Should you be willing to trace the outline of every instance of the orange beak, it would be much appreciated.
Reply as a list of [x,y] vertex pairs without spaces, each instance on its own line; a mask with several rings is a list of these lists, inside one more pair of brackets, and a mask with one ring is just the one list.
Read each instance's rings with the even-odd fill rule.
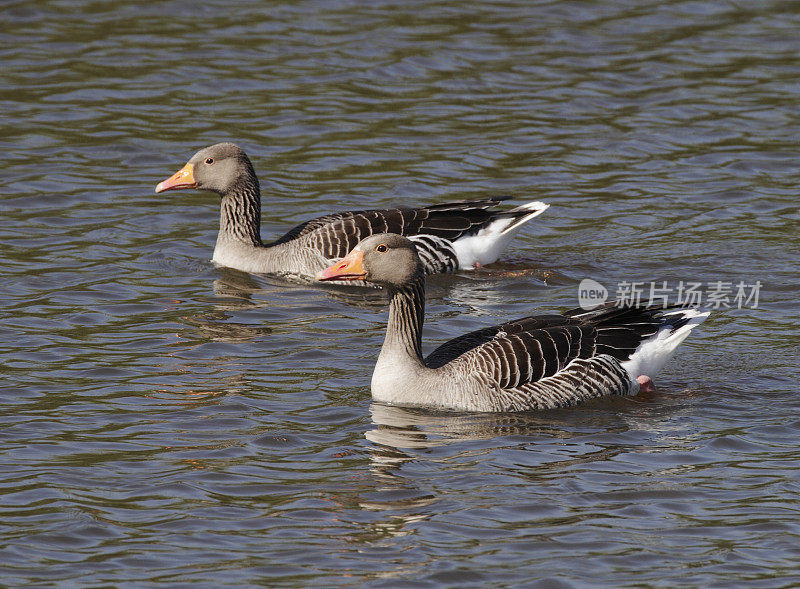
[[155,192],[160,193],[169,190],[174,190],[192,188],[196,188],[196,183],[193,174],[193,168],[192,164],[188,163],[172,176],[169,178],[159,183],[156,187]]
[[316,274],[316,279],[320,281],[337,280],[362,280],[366,277],[366,272],[363,268],[363,259],[364,253],[358,250],[354,250],[339,262],[321,271]]

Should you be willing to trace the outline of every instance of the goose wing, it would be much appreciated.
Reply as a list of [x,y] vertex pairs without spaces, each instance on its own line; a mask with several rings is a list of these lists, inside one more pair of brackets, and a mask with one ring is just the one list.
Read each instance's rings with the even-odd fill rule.
[[494,219],[500,213],[495,208],[498,203],[510,197],[496,197],[483,200],[454,202],[417,208],[398,207],[389,209],[353,211],[330,214],[299,224],[269,246],[302,239],[304,246],[311,246],[329,259],[343,258],[360,240],[377,233],[395,233],[406,236],[427,235],[450,241],[476,231]]
[[693,317],[661,306],[617,307],[612,303],[592,310],[576,309],[560,315],[533,316],[466,334],[439,347],[425,359],[429,368],[440,368],[460,379],[477,379],[489,393],[489,410],[512,411],[569,406],[590,398],[613,394],[629,395],[639,389],[621,363],[630,359],[642,343],[663,329],[678,330]]
[[[529,359],[534,363],[546,364],[560,357],[569,357],[575,349],[591,344],[592,329],[580,331],[584,324],[579,320],[557,315],[541,315],[527,317],[474,331],[449,341],[435,349],[424,361],[429,368],[438,368],[469,352],[476,353],[486,345],[488,350],[507,349],[513,357],[527,364]],[[592,350],[587,348],[582,353],[591,355]],[[531,353],[538,354],[537,358],[527,358]],[[551,372],[543,368],[542,373]]]
[[[592,330],[582,330],[580,343],[584,350],[580,357],[607,354],[621,361],[628,360],[642,342],[664,327],[677,329],[687,322],[687,318],[680,315],[670,316],[670,311],[683,309],[679,306],[664,306],[656,305],[635,307],[629,306],[618,306],[613,302],[588,310],[579,308],[567,311],[560,315],[543,315],[531,316],[474,331],[453,339],[435,349],[424,361],[430,368],[438,368],[471,350],[498,338],[514,335],[527,341],[527,337],[520,334],[557,328],[556,333],[570,326],[588,327]],[[578,342],[564,341],[560,345],[571,346]]]
[[[485,392],[482,409],[492,411],[519,411],[570,406],[590,398],[614,394],[626,395],[635,392],[629,376],[618,360],[606,354],[596,355],[598,331],[593,325],[574,319],[559,317],[533,317],[511,324],[520,328],[516,333],[498,331],[488,340],[488,334],[483,334],[487,341],[471,348],[440,368],[450,378],[469,383]],[[452,346],[447,352],[457,351]]]

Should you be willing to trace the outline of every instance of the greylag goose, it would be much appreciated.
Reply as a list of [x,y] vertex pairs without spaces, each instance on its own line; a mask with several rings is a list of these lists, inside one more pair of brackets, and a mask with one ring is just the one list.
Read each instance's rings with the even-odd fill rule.
[[616,307],[612,302],[592,310],[576,309],[557,315],[532,316],[471,332],[441,345],[423,360],[421,352],[421,333],[423,324],[425,277],[420,259],[412,242],[396,234],[378,234],[363,240],[340,262],[318,273],[317,280],[364,280],[382,285],[388,290],[390,300],[387,332],[371,381],[372,397],[378,401],[398,405],[421,406],[468,411],[519,411],[570,406],[587,399],[608,395],[632,395],[654,389],[652,379],[694,327],[709,315],[692,309],[645,306]]
[[215,192],[221,196],[220,226],[212,261],[218,264],[247,272],[289,274],[312,278],[316,273],[344,256],[363,238],[375,233],[392,232],[407,236],[417,244],[426,273],[445,272],[493,263],[520,227],[550,206],[540,202],[531,202],[515,208],[498,210],[497,205],[504,197],[473,201],[454,202],[417,208],[398,207],[384,210],[369,210],[334,213],[304,222],[271,243],[262,243],[260,230],[261,216],[260,187],[252,163],[243,150],[233,143],[220,143],[198,151],[181,170],[157,185],[155,192],[193,188]]

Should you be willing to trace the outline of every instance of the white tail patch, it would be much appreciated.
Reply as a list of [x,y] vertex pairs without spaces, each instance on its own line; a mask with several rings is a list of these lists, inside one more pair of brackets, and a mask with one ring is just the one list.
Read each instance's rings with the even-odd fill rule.
[[[466,236],[452,242],[461,269],[473,268],[476,263],[483,265],[495,262],[500,256],[519,228],[527,222],[544,212],[551,205],[538,201],[533,201],[502,213],[496,219],[473,235]],[[530,211],[526,214],[520,214],[527,211]]]
[[709,312],[702,312],[692,309],[683,309],[664,313],[663,317],[689,318],[688,322],[675,330],[667,321],[658,332],[641,343],[629,359],[621,364],[626,370],[634,382],[641,375],[653,377],[658,373],[672,356],[679,344],[690,334],[691,330],[702,322],[709,316]]

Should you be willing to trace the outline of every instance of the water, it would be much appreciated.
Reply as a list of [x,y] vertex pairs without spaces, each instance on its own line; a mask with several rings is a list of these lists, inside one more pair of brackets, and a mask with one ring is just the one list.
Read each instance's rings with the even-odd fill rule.
[[[372,2],[230,3],[7,1],[0,9],[2,195],[0,241],[4,255],[0,419],[0,583],[11,586],[536,586],[795,586],[800,584],[800,508],[797,283],[797,185],[800,12],[796,3],[666,2]],[[368,379],[383,335],[385,311],[380,293],[299,285],[212,267],[210,261],[217,223],[216,196],[187,192],[155,195],[152,190],[199,147],[232,139],[249,151],[264,186],[265,238],[324,211],[508,194],[553,205],[514,242],[502,265],[430,281],[426,349],[464,331],[526,314],[575,307],[578,283],[588,276],[614,291],[621,281],[698,282],[762,283],[758,308],[717,309],[658,378],[659,392],[630,399],[605,399],[574,409],[515,415],[446,414],[371,404]]]

